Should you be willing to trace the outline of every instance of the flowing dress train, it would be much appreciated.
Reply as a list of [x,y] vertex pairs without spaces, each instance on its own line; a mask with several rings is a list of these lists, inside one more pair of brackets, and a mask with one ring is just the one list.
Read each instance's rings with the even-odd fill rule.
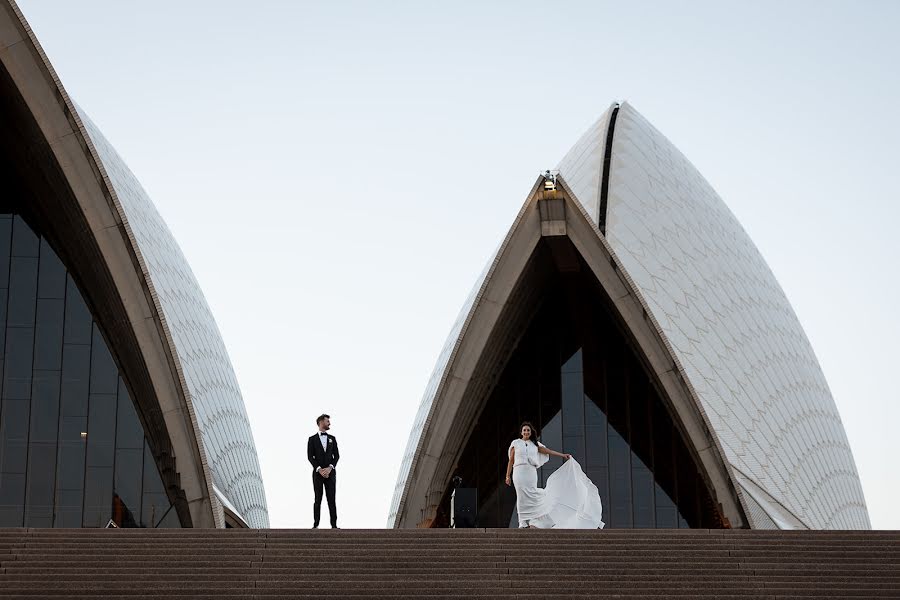
[[547,479],[546,488],[542,489],[537,486],[537,468],[549,461],[549,455],[538,453],[538,448],[533,443],[518,439],[511,444],[510,449],[516,449],[512,479],[517,493],[517,510],[520,527],[528,527],[570,529],[590,529],[603,528],[601,499],[597,488],[583,472],[580,466],[574,458],[569,459]]

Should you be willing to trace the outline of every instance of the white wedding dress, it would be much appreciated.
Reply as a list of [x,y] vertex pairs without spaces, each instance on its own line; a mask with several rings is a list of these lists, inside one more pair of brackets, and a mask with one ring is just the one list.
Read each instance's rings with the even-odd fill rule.
[[516,450],[512,478],[517,493],[517,510],[520,527],[571,529],[590,529],[603,528],[601,499],[597,488],[583,472],[579,464],[571,457],[547,479],[546,487],[542,489],[537,486],[537,469],[549,460],[549,456],[538,452],[538,446],[518,438],[512,442],[509,451]]

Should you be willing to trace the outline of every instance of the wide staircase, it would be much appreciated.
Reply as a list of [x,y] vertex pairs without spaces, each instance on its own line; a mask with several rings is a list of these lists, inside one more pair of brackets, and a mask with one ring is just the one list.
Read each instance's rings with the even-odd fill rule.
[[104,530],[0,529],[0,598],[63,597],[73,599],[102,598],[344,598],[451,597],[538,600],[546,598],[667,598],[671,597],[762,598],[900,598],[900,532],[777,532],[734,530],[641,530],[563,531],[475,529],[462,530]]

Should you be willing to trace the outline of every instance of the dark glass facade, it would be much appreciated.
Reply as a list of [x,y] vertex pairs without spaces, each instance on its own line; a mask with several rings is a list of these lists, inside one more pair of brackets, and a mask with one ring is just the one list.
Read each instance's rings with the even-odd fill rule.
[[136,410],[107,345],[73,279],[50,245],[10,206],[0,205],[0,372],[3,378],[0,393],[0,527],[105,527],[110,519],[123,527],[180,527],[178,516],[170,504]]
[[[608,308],[608,299],[583,261],[578,271],[554,272],[542,299],[492,391],[457,464],[456,473],[463,478],[463,486],[478,488],[478,527],[517,527],[515,488],[504,486],[508,444],[517,436],[521,421],[532,421],[540,430],[540,440],[551,449],[572,454],[597,486],[604,505],[604,519],[607,528],[721,528],[724,523],[693,458],[648,375]],[[562,464],[561,459],[553,458],[539,470],[539,485],[544,486],[547,478]],[[433,525],[449,525],[449,488]]]

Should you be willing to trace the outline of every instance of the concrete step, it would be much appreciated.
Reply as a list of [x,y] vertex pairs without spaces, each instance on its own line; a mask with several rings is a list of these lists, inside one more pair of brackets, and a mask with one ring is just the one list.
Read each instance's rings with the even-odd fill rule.
[[[738,530],[723,530],[705,533],[701,530],[517,530],[477,530],[337,530],[321,529],[317,530],[230,530],[227,540],[258,539],[295,541],[350,538],[355,540],[378,539],[412,539],[416,540],[477,539],[527,540],[536,535],[546,538],[572,539],[579,538],[591,539],[602,538],[614,540],[619,539],[631,541],[644,540],[686,542],[708,540],[790,540],[817,541],[826,539],[868,541],[883,539],[896,539],[896,532],[886,531],[850,532],[822,531],[791,531],[777,532]],[[143,540],[150,539],[224,539],[214,530],[84,529],[6,529],[0,532],[0,542],[28,537],[34,539],[59,539],[63,538],[94,539],[130,537]]]
[[114,592],[110,594],[73,594],[69,592],[28,594],[10,594],[3,597],[12,600],[32,600],[36,597],[64,597],[73,600],[90,600],[103,597],[120,597],[138,600],[157,600],[162,597],[171,600],[215,600],[219,598],[245,598],[249,600],[273,600],[285,598],[300,600],[314,600],[320,598],[339,598],[345,600],[392,600],[396,598],[470,598],[478,600],[553,600],[613,598],[650,598],[654,599],[675,598],[703,598],[711,600],[781,600],[785,598],[810,597],[817,598],[827,597],[831,600],[844,600],[864,598],[897,598],[895,592],[874,592],[867,594],[830,594],[823,596],[820,592],[807,595],[801,591],[787,590],[781,594],[770,592],[740,594],[725,594],[700,590],[678,590],[655,592],[621,590],[605,594],[561,592],[557,594],[543,593],[498,593],[474,594],[469,591],[429,594],[407,594],[403,592],[346,594],[336,591],[307,594],[301,589],[286,594],[276,593],[251,593],[240,591],[211,594],[166,594],[162,596],[152,593],[124,593]]
[[[184,546],[156,545],[93,545],[89,543],[61,545],[57,544],[37,545],[27,544],[16,547],[0,550],[0,554],[54,552],[62,554],[69,552],[82,552],[86,550],[107,551],[140,551],[144,549],[152,549],[166,551],[195,552],[215,555],[220,552],[238,552],[242,551],[258,553],[320,552],[324,554],[331,551],[381,552],[385,551],[410,552],[457,550],[462,551],[501,551],[509,553],[528,553],[534,551],[534,547],[523,547],[501,544],[425,544],[418,546],[414,544],[356,544],[284,545],[244,545],[210,548],[199,545]],[[625,550],[635,553],[699,552],[708,554],[717,552],[738,551],[746,553],[765,553],[818,554],[830,552],[866,552],[900,556],[900,551],[893,545],[879,545],[853,546],[845,544],[814,547],[745,546],[737,545],[705,546],[630,546],[626,543],[614,545],[610,544],[542,544],[540,546],[542,552],[559,553],[570,553],[574,550],[583,551],[615,553]]]
[[0,597],[5,598],[209,598],[472,598],[540,600],[544,598],[767,598],[900,598],[900,532],[778,532],[691,530],[536,531],[532,530],[266,530],[59,530],[19,529],[0,531]]

